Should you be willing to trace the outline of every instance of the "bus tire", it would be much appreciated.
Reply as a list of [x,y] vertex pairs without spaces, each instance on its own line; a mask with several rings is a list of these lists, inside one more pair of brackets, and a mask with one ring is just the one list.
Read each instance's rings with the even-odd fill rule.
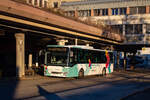
[[102,76],[106,76],[106,68],[103,68],[102,72]]
[[80,79],[84,77],[84,70],[82,69],[81,68],[78,74],[78,78]]

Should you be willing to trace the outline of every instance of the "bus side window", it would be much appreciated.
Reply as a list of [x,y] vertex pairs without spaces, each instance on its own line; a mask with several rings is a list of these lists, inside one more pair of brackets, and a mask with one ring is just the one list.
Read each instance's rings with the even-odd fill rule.
[[69,53],[70,57],[70,63],[72,64],[76,64],[77,62],[77,53],[76,48],[75,50],[74,48],[70,50],[70,55]]

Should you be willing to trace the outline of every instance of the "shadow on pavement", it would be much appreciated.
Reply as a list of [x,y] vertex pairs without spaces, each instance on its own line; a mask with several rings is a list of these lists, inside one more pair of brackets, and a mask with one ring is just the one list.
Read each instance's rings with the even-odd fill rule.
[[14,100],[15,93],[17,86],[19,82],[18,80],[9,81],[11,80],[7,81],[5,81],[1,80],[0,85],[1,85],[0,88],[0,100]]
[[150,98],[150,88],[146,89],[142,91],[139,91],[129,95],[128,96],[121,99],[122,100],[149,100]]
[[60,97],[53,93],[50,93],[41,87],[42,86],[37,85],[38,91],[40,95],[40,96],[44,96],[46,100],[62,100]]

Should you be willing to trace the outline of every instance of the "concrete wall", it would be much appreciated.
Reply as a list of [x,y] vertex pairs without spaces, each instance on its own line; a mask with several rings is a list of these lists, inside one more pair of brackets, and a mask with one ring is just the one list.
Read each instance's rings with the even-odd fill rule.
[[[129,16],[125,15],[121,15],[109,16],[93,16],[90,18],[94,21],[100,21],[104,24],[111,25],[118,25],[127,24],[125,23],[130,24],[143,24],[144,23],[149,24],[150,22],[150,14],[138,14],[136,15],[127,15]],[[81,20],[85,20],[88,18],[86,17],[80,17]]]
[[70,11],[78,9],[76,10],[81,10],[96,9],[111,8],[119,8],[128,7],[141,6],[145,6],[150,5],[150,1],[148,0],[127,0],[129,1],[124,1],[116,2],[118,1],[112,2],[100,2],[90,3],[82,2],[77,4],[69,3],[71,4],[67,3],[66,4],[68,5],[65,5],[65,3],[62,3],[61,8],[62,9],[66,11]]

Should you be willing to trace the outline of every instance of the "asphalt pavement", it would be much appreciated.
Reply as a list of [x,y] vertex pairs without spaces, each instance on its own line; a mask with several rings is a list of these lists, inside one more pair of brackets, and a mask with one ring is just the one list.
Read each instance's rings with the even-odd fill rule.
[[142,91],[148,88],[150,88],[150,73],[148,72],[141,72],[125,71],[121,71],[119,72],[115,72],[106,76],[107,77],[98,76],[94,76],[86,77],[82,79],[68,78],[59,78],[38,76],[32,77],[26,77],[25,79],[19,80],[0,80],[0,100],[85,100],[83,99],[90,100],[119,100],[139,91]]

